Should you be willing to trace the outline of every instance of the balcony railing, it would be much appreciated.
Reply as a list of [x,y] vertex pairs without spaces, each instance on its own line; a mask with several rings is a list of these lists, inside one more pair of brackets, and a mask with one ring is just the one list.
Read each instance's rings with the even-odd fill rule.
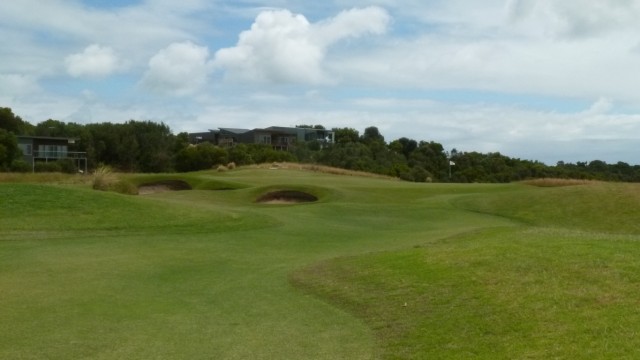
[[87,157],[87,153],[85,152],[58,151],[33,151],[33,158],[58,159],[63,159],[67,158],[76,159],[82,159]]

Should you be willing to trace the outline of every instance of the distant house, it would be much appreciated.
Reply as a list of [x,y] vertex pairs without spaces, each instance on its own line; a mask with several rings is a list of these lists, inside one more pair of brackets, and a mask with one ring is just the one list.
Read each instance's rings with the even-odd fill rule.
[[295,146],[296,143],[311,141],[319,141],[321,145],[326,144],[333,143],[335,139],[333,131],[324,129],[303,128],[291,127],[281,127],[274,126],[266,128],[247,129],[229,128],[221,128],[202,133],[191,133],[189,136],[191,143],[196,144],[205,141],[223,147],[231,147],[237,144],[264,144],[272,146],[275,150],[288,150]]
[[87,152],[70,151],[77,139],[73,138],[37,136],[17,136],[18,144],[23,154],[23,158],[26,163],[31,165],[34,172],[36,162],[43,162],[56,161],[64,159],[73,159],[79,169],[83,169],[86,173],[87,169]]

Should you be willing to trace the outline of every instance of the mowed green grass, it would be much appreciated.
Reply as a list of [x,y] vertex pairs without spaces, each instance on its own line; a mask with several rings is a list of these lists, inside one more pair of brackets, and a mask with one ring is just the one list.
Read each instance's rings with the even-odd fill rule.
[[[640,252],[638,244],[639,186],[619,184],[594,184],[556,188],[540,188],[523,185],[469,185],[415,184],[388,180],[290,170],[242,169],[225,173],[204,172],[184,175],[196,190],[132,196],[90,190],[87,185],[0,184],[0,358],[23,359],[165,359],[359,359],[382,358],[633,358],[638,355],[640,322],[636,309],[640,295]],[[257,196],[275,189],[307,190],[320,198],[317,203],[289,205],[255,204]]]

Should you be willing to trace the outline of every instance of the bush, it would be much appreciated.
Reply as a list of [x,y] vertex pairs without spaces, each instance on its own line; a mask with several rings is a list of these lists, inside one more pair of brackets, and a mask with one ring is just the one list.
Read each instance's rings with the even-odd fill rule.
[[76,173],[78,169],[77,169],[76,165],[72,159],[64,159],[58,161],[59,164],[62,172],[72,174]]
[[13,172],[27,173],[32,171],[32,165],[27,163],[23,160],[15,160],[11,165],[10,170]]
[[246,165],[253,164],[254,162],[247,145],[243,144],[238,144],[228,150],[228,160],[238,165]]
[[429,172],[420,166],[415,166],[408,171],[404,171],[398,176],[403,180],[407,181],[420,182],[433,182],[432,176]]
[[227,152],[221,148],[208,143],[202,143],[195,146],[190,146],[181,150],[176,154],[175,161],[175,169],[180,172],[194,171],[208,169],[218,164],[223,164],[227,162]]
[[62,168],[60,163],[58,162],[36,162],[34,168],[35,172],[62,172]]

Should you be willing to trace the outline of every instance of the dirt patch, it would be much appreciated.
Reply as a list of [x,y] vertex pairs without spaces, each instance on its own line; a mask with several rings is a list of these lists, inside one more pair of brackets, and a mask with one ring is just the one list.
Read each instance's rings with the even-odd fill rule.
[[305,192],[292,190],[281,190],[267,193],[258,198],[257,202],[261,203],[274,204],[288,204],[303,203],[314,202],[319,201],[317,197],[311,194]]
[[171,191],[192,190],[192,188],[187,182],[180,180],[163,180],[155,182],[142,184],[138,187],[138,194],[142,195],[162,192]]

